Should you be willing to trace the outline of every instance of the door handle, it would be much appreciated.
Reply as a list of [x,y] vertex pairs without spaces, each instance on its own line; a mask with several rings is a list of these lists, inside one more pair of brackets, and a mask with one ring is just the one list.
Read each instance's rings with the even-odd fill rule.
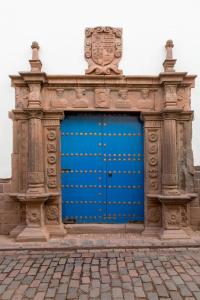
[[112,177],[112,172],[110,171],[108,171],[108,176],[111,177]]

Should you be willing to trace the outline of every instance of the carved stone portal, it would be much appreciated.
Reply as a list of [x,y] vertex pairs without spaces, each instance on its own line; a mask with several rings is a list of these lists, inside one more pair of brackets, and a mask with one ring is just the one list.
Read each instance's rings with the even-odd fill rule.
[[191,145],[191,124],[193,116],[190,105],[191,88],[194,86],[195,76],[184,73],[175,72],[174,67],[176,61],[173,57],[173,43],[170,39],[166,45],[167,54],[164,63],[164,72],[156,76],[121,76],[123,72],[117,68],[122,55],[122,29],[109,27],[97,27],[95,28],[87,28],[85,32],[85,57],[89,65],[85,75],[48,75],[41,71],[42,64],[39,58],[39,45],[35,41],[32,45],[33,54],[30,63],[31,68],[29,72],[20,72],[19,75],[10,76],[16,92],[16,108],[9,114],[13,121],[14,135],[13,164],[12,177],[13,193],[9,195],[21,203],[21,222],[15,232],[17,241],[43,241],[53,236],[60,237],[65,235],[61,217],[62,205],[60,179],[60,122],[64,117],[64,113],[93,111],[98,113],[102,111],[117,112],[139,113],[144,123],[145,187],[145,230],[143,234],[156,234],[163,238],[184,238],[188,237],[184,230],[190,223],[190,202],[195,196],[193,192],[193,159]]

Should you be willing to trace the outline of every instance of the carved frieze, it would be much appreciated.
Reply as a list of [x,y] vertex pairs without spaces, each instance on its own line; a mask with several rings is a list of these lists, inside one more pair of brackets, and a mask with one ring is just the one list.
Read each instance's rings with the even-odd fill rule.
[[73,107],[78,108],[87,108],[88,106],[88,99],[86,97],[86,93],[85,89],[78,88],[80,89],[76,89],[76,97],[72,104]]
[[118,94],[119,98],[117,99],[115,104],[116,108],[131,108],[132,104],[129,98],[128,97],[128,90],[124,89],[120,90],[119,90]]
[[189,224],[188,212],[188,208],[187,204],[183,205],[181,207],[181,224],[183,227],[187,227]]
[[29,100],[28,103],[28,107],[32,108],[39,107],[41,106],[40,99],[41,85],[37,83],[30,83],[29,86],[29,91],[30,89],[28,100]]
[[149,225],[154,226],[158,226],[161,222],[161,206],[157,204],[158,205],[151,206],[148,208],[147,215],[147,221]]
[[191,92],[189,88],[187,87],[181,87],[177,89],[177,106],[182,109],[186,111],[187,111],[191,109],[191,101],[190,96],[191,98]]
[[56,127],[47,127],[47,141],[46,145],[47,157],[47,184],[48,188],[53,189],[55,189],[57,186],[57,136]]
[[26,207],[26,219],[27,225],[32,226],[39,226],[41,222],[41,215],[40,206],[32,206],[30,205]]
[[141,109],[146,109],[153,110],[154,108],[154,101],[150,96],[150,92],[148,88],[143,88],[140,93],[141,96],[140,97],[137,101],[137,107]]
[[166,229],[178,229],[180,226],[181,219],[180,218],[180,207],[175,205],[171,205],[173,206],[165,206],[163,210],[164,214],[164,220]]
[[175,85],[166,84],[164,89],[165,91],[165,108],[172,108],[176,107],[177,103],[177,86]]
[[68,104],[68,100],[66,99],[65,90],[66,89],[59,88],[57,89],[56,90],[56,99],[55,97],[54,101],[51,101],[51,105],[52,107],[61,108],[67,108]]
[[59,210],[58,205],[52,204],[48,205],[46,205],[46,224],[59,224]]
[[99,89],[95,89],[95,107],[100,108],[109,108],[111,104],[110,94],[110,90],[109,89],[97,88]]
[[86,74],[111,75],[109,74],[122,74],[122,71],[118,69],[118,64],[121,58],[122,54],[122,28],[102,27],[97,27],[95,28],[86,28],[85,33],[85,57],[89,65],[87,71],[86,69]]
[[52,152],[56,152],[57,148],[55,143],[48,143],[47,146],[47,151],[48,153]]
[[17,109],[22,109],[27,108],[28,105],[29,91],[28,87],[16,87],[15,90],[15,103],[16,101],[15,105]]
[[158,154],[159,156],[158,149],[158,139],[159,129],[157,128],[148,128],[147,131],[147,140],[148,138],[147,145],[147,158],[148,166],[146,166],[148,173],[149,191],[154,192],[158,191],[159,187],[159,177]]

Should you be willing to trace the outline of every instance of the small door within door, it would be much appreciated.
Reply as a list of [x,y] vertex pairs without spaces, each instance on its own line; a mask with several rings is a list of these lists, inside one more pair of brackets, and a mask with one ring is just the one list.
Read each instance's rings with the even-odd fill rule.
[[63,222],[90,223],[125,223],[144,220],[144,166],[143,143],[143,125],[137,115],[125,114],[104,114],[78,113],[67,116],[61,124],[61,150],[62,188]]

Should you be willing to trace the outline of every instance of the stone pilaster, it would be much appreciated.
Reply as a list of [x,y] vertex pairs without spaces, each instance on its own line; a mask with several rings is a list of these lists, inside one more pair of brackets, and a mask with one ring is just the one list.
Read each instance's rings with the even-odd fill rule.
[[160,179],[161,175],[161,118],[160,113],[149,113],[145,112],[147,113],[142,113],[142,118],[144,122],[144,128],[145,134],[144,141],[145,163],[145,224],[145,228],[142,234],[148,236],[156,235],[160,232],[162,216],[161,211],[161,205],[157,198],[161,191],[161,183]]

